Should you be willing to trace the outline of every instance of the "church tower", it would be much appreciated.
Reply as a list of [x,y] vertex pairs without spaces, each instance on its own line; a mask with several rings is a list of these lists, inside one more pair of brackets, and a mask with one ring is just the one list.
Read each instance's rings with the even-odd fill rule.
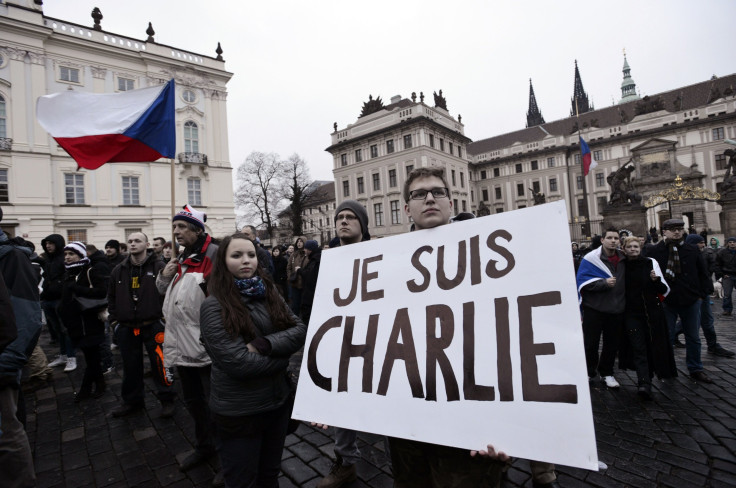
[[636,85],[630,74],[630,68],[624,51],[623,79],[621,84],[622,98],[618,103],[621,104],[641,99],[636,92]]
[[576,59],[575,61],[575,69],[574,92],[571,102],[572,106],[570,115],[573,116],[594,110],[593,104],[589,102],[587,93],[584,90]]
[[529,101],[529,106],[527,114],[527,123],[526,127],[532,127],[546,123],[538,107],[535,96],[533,88],[531,79],[530,78]]

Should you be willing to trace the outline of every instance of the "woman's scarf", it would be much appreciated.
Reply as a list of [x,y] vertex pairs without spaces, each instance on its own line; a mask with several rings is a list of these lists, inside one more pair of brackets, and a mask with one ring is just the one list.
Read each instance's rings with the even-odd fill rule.
[[83,257],[85,258],[82,258],[78,261],[70,264],[66,264],[64,265],[66,270],[71,270],[82,267],[89,264],[90,262],[89,258],[87,257]]
[[252,297],[261,297],[265,295],[265,285],[261,277],[257,276],[252,278],[240,279],[234,280],[236,286],[242,295]]
[[678,247],[682,245],[684,241],[677,241],[666,239],[665,241],[668,247],[669,251],[667,266],[665,273],[666,276],[673,279],[681,273],[681,268]]

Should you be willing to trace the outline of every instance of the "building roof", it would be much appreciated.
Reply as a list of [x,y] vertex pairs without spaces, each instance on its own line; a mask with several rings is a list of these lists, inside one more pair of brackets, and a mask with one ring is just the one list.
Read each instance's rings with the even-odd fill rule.
[[[573,116],[562,119],[477,141],[468,145],[467,152],[471,155],[476,155],[505,148],[518,143],[526,144],[532,142],[540,141],[549,136],[568,136],[574,132],[573,127],[578,120],[581,127],[586,126],[600,128],[615,126],[628,123],[636,116],[635,106],[643,100],[637,100],[584,113],[577,118]],[[736,74],[731,74],[726,76],[712,79],[698,83],[651,95],[649,99],[661,98],[664,103],[664,110],[671,112],[679,112],[702,107],[725,95],[736,94]]]

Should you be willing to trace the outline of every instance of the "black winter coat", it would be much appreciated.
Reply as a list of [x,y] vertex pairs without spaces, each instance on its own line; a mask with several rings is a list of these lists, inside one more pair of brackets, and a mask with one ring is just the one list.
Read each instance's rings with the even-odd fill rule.
[[64,237],[58,234],[51,234],[41,241],[45,252],[46,242],[54,243],[56,250],[50,254],[46,252],[42,255],[43,260],[42,262],[43,276],[44,280],[42,285],[41,300],[46,301],[51,301],[60,299],[62,294],[62,282],[65,272],[63,250],[65,243]]
[[308,325],[311,314],[321,261],[321,250],[318,249],[310,254],[308,263],[298,271],[302,279],[302,286],[301,313],[302,320]]
[[661,241],[648,252],[647,256],[657,261],[671,290],[664,303],[674,306],[690,306],[699,299],[707,297],[713,290],[713,285],[708,275],[704,258],[697,246],[686,244],[678,245],[678,252],[680,260],[681,273],[673,278],[667,276],[666,272],[669,255],[669,249],[665,241]]
[[97,299],[105,298],[107,293],[107,268],[99,264],[89,265],[67,269],[62,285],[62,298],[58,309],[60,316],[69,336],[78,348],[99,344],[104,340],[104,322],[98,318],[99,310],[92,310],[82,311],[74,297],[76,296]]
[[[264,298],[242,297],[243,301],[259,334],[266,338],[271,345],[271,352],[268,356],[248,351],[243,337],[239,336],[233,339],[225,330],[222,318],[222,309],[217,299],[213,296],[209,296],[202,305],[200,310],[201,328],[201,338],[212,361],[210,398],[209,403],[211,411],[217,415],[232,417],[245,416],[275,410],[284,404],[292,389],[286,375],[289,357],[304,345],[306,333],[306,327],[299,318],[289,312],[296,325],[283,331],[278,331],[271,322]],[[287,304],[283,303],[284,308],[288,310]]]
[[[109,322],[118,322],[122,325],[137,328],[143,327],[143,323],[163,318],[162,308],[164,296],[159,293],[156,287],[156,277],[165,266],[164,262],[155,255],[152,250],[149,250],[146,259],[141,266],[135,266],[131,263],[129,255],[120,265],[115,267],[110,278],[107,294],[109,318]],[[139,286],[134,297],[132,282],[134,276],[138,278]]]

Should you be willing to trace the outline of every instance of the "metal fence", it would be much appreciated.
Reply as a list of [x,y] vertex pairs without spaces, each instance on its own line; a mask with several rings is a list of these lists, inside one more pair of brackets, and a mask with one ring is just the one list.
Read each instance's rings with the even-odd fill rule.
[[592,236],[597,235],[601,235],[603,219],[599,219],[597,220],[591,220],[583,222],[574,222],[569,224],[570,235],[571,241],[588,244],[591,240]]

